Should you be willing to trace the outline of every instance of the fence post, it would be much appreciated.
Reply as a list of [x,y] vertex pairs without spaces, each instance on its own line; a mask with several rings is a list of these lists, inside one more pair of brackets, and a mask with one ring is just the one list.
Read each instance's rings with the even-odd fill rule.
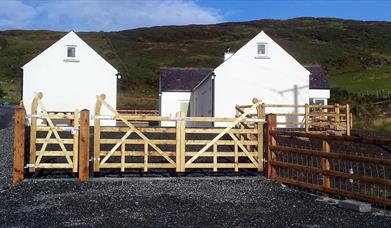
[[346,104],[346,133],[349,137],[350,135],[350,122],[351,124],[350,120],[350,116],[351,118],[350,113],[350,109],[349,104]]
[[340,130],[341,129],[340,126],[340,109],[339,104],[335,103],[334,106],[334,112],[336,116],[335,117],[336,126],[336,130]]
[[185,172],[185,124],[187,123],[182,119],[186,116],[184,112],[177,112],[176,115],[177,120],[176,121],[176,172]]
[[305,132],[309,132],[309,125],[308,121],[309,117],[309,107],[307,103],[305,105]]
[[14,129],[14,134],[13,157],[13,171],[12,180],[13,186],[15,186],[22,181],[23,181],[24,177],[24,172],[25,140],[25,118],[26,114],[24,108],[22,107],[18,107],[15,112]]
[[[258,150],[258,171],[261,172],[262,172],[264,168],[263,163],[264,152],[263,137],[264,139],[263,132],[263,126],[264,122],[258,122],[256,126],[257,126],[257,140],[258,146],[257,144]],[[260,119],[264,120],[265,118],[265,105],[263,102],[261,105],[257,106],[257,113],[258,119]]]
[[36,135],[37,119],[38,118],[34,116],[37,114],[38,103],[38,99],[42,99],[43,95],[40,91],[36,96],[35,96],[31,106],[31,112],[30,131],[30,151],[29,162],[32,166],[29,167],[29,171],[31,172],[35,172],[35,166],[34,166],[36,162]]
[[276,157],[274,152],[270,149],[270,146],[275,146],[276,144],[276,142],[275,137],[270,134],[270,130],[275,130],[277,125],[276,119],[276,115],[274,114],[269,114],[265,116],[267,117],[266,118],[268,129],[268,159],[267,164],[268,168],[268,172],[267,174],[269,179],[273,179],[278,176],[276,170],[271,163],[275,158]]
[[[80,120],[79,141],[79,180],[82,181],[87,181],[89,178],[89,146],[90,126],[89,121],[90,115],[89,110],[83,109],[80,113]],[[77,118],[79,117],[74,117]]]
[[[102,103],[97,96],[97,100],[95,105],[94,116],[94,159],[93,157],[94,164],[93,171],[95,172],[99,172],[100,170],[100,119],[96,118],[96,117],[100,115],[101,105],[102,107]],[[106,95],[102,94],[99,96],[104,100]]]
[[[330,164],[328,158],[322,158],[322,164],[321,162],[322,167],[320,168],[322,168],[323,188],[330,188],[330,177],[325,175],[325,171],[326,172],[330,170]],[[322,149],[323,153],[330,153],[330,146],[328,141],[327,140],[323,140],[322,143]]]

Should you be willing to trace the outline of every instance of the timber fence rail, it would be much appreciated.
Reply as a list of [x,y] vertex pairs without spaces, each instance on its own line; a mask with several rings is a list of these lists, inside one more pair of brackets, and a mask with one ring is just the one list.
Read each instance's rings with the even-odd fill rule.
[[369,202],[380,205],[391,206],[391,140],[371,138],[365,138],[350,136],[344,136],[276,130],[276,115],[271,114],[267,116],[268,128],[268,178],[283,183],[297,186],[333,195],[356,199]]
[[[341,105],[343,104],[323,105],[310,105],[306,104],[302,105],[274,104],[268,104],[262,103],[257,112],[251,112],[248,116],[249,118],[260,115],[264,116],[271,113],[275,114],[277,117],[277,127],[296,128],[301,128],[305,129],[305,132],[318,132],[330,130],[337,132],[341,132],[349,135],[353,124],[352,117],[349,104]],[[237,116],[243,113],[243,112],[252,105],[236,105],[235,109],[236,109]],[[249,126],[243,126],[248,128]]]

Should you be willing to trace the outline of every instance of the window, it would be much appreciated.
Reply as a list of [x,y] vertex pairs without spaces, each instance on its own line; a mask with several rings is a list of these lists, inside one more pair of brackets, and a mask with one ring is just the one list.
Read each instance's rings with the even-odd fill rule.
[[310,98],[310,104],[313,105],[325,105],[326,103],[326,99],[320,99],[322,98],[318,99],[314,98]]
[[266,57],[268,53],[266,52],[268,52],[267,47],[267,43],[257,43],[257,54],[258,56],[262,56]]
[[70,58],[75,58],[76,56],[76,47],[74,46],[68,46],[67,49],[67,57]]

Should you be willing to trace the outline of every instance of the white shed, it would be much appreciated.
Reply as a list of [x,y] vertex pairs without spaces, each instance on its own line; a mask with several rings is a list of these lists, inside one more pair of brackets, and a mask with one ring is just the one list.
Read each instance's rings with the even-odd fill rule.
[[[116,109],[117,91],[117,81],[118,71],[104,59],[77,35],[71,31],[59,40],[22,67],[23,71],[23,83],[22,98],[28,114],[31,112],[31,105],[35,92],[42,92],[44,96],[42,100],[48,111],[63,112],[69,112],[78,109],[89,109],[91,114],[93,114],[97,94],[106,94],[106,101]],[[104,114],[108,110],[101,109]]]

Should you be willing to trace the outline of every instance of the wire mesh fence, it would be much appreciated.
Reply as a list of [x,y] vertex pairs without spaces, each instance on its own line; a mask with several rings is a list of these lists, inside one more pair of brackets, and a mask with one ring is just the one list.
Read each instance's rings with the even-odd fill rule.
[[282,182],[338,196],[353,198],[374,203],[380,205],[391,206],[391,140],[372,139],[368,138],[319,135],[295,132],[271,131],[275,142],[269,147],[273,152],[273,158],[269,161],[273,168],[274,174],[273,178]]

